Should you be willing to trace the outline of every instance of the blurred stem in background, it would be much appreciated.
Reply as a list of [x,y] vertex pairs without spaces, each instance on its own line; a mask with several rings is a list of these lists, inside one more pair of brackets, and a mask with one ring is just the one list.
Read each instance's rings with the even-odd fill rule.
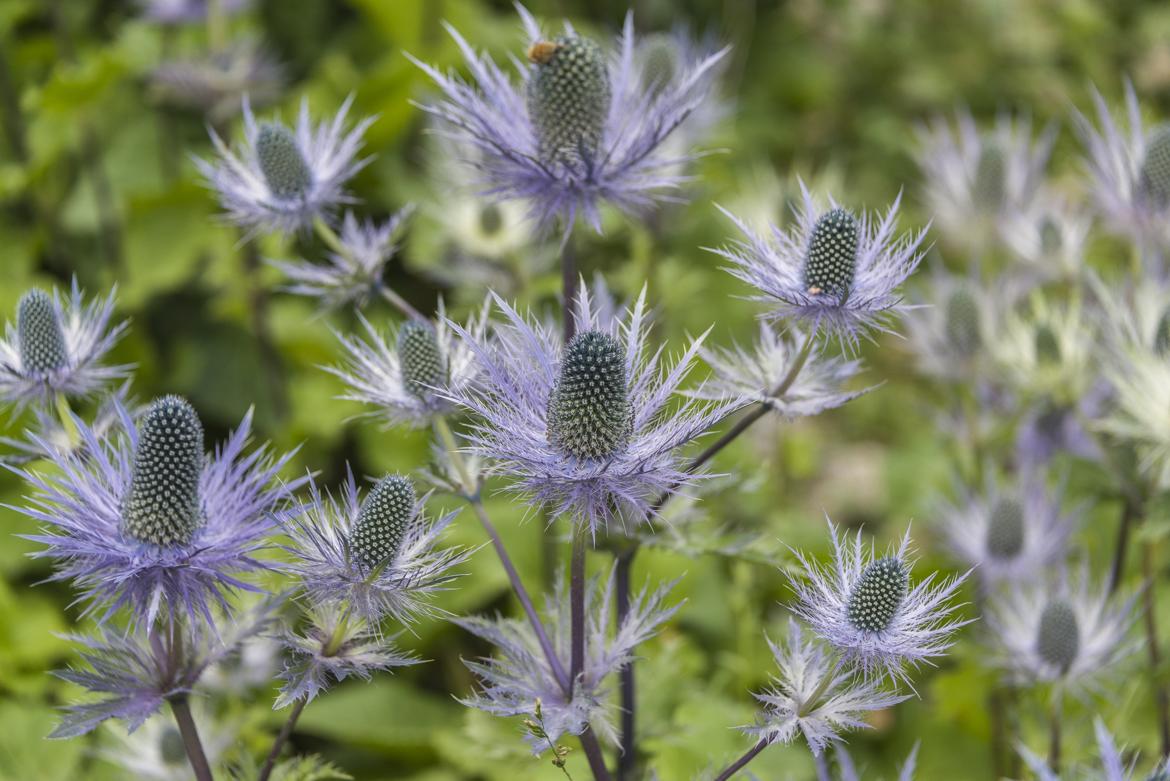
[[1150,664],[1151,682],[1159,722],[1160,751],[1163,758],[1170,757],[1170,696],[1162,679],[1160,642],[1158,636],[1156,616],[1156,539],[1148,537],[1142,540],[1142,564],[1143,586],[1142,591],[1144,607],[1147,652]]

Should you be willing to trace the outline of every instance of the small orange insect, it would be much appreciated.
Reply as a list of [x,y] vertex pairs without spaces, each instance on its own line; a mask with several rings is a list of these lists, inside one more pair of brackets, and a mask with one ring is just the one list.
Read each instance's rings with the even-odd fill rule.
[[530,61],[537,64],[546,65],[550,62],[559,45],[555,43],[547,41],[537,41],[530,46],[527,52],[527,56]]

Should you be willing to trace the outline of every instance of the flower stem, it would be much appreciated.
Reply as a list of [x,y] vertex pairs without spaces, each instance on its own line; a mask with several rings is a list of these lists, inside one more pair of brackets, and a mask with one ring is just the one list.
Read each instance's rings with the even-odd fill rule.
[[280,754],[291,735],[296,724],[307,703],[307,698],[302,697],[296,701],[289,715],[280,732],[274,741],[263,766],[256,781],[268,781]]
[[1052,699],[1049,722],[1049,744],[1047,764],[1053,773],[1060,774],[1062,734],[1061,724],[1062,720],[1062,697],[1058,688],[1052,695]]
[[[636,681],[633,660],[624,666],[619,673],[621,708],[622,737],[617,776],[620,781],[632,775],[636,761]],[[691,461],[685,468],[686,475],[693,473],[746,431],[772,408],[770,402],[760,401],[753,410],[742,417],[726,432]],[[630,600],[630,574],[634,558],[638,550],[638,544],[635,540],[629,547],[619,553],[615,562],[616,621],[620,628],[628,613]],[[815,343],[815,333],[810,333],[806,337],[796,358],[784,376],[769,394],[769,398],[779,398],[789,390],[807,363]],[[675,483],[655,501],[651,508],[651,514],[657,513],[670,500],[679,484]]]
[[1128,495],[1123,498],[1122,512],[1119,520],[1114,553],[1109,576],[1107,594],[1111,596],[1115,593],[1123,577],[1129,542],[1129,536],[1131,528],[1141,512],[1140,501]]
[[186,696],[180,695],[169,700],[192,770],[198,781],[213,781],[213,776],[200,739]]
[[814,755],[814,759],[817,781],[831,781],[831,778],[827,760],[823,751]]
[[736,760],[719,774],[713,781],[726,781],[734,775],[751,761],[770,744],[766,739],[762,739],[750,749],[746,753]]
[[[331,226],[322,217],[318,216],[313,221],[314,231],[328,249],[345,258],[349,258],[351,253]],[[394,291],[384,284],[378,283],[378,291],[385,300],[409,318],[422,321],[428,320],[420,312]]]
[[576,324],[574,309],[577,296],[578,275],[575,249],[570,232],[566,235],[561,247],[562,297],[563,335],[564,342],[568,343],[576,333]]
[[1161,680],[1161,656],[1156,619],[1156,605],[1155,582],[1156,569],[1154,541],[1148,539],[1142,541],[1142,572],[1144,580],[1143,595],[1147,652],[1150,664],[1155,705],[1159,720],[1160,751],[1162,758],[1170,757],[1170,698],[1165,685]]
[[567,698],[571,698],[571,680],[566,672],[538,615],[530,597],[497,531],[486,512],[480,497],[480,490],[468,470],[449,425],[444,417],[440,416],[435,418],[435,428],[462,483],[461,490],[464,498],[472,508],[485,531],[488,535],[511,584],[513,592],[520,603],[534,631],[551,668]]
[[570,564],[570,634],[571,642],[570,665],[570,680],[575,687],[578,677],[583,673],[585,650],[585,573],[586,559],[586,527],[582,524],[576,524],[573,531]]

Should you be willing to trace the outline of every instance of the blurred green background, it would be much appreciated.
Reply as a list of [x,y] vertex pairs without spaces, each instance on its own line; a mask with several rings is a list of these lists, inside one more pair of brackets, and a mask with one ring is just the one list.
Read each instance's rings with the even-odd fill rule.
[[[259,433],[283,450],[304,443],[293,464],[335,483],[348,460],[359,474],[416,469],[427,461],[428,433],[381,427],[353,417],[363,409],[336,398],[340,382],[318,368],[339,358],[331,328],[347,330],[357,322],[348,311],[319,317],[312,302],[279,292],[280,276],[262,258],[319,258],[323,249],[311,239],[243,245],[197,177],[191,157],[210,153],[203,114],[160,105],[149,75],[167,57],[198,55],[208,44],[201,24],[163,29],[120,0],[0,0],[0,311],[8,317],[28,286],[64,285],[73,274],[93,293],[118,284],[119,313],[133,322],[114,359],[137,364],[134,395],[185,394],[202,413],[211,442],[255,404]],[[783,222],[798,173],[852,207],[882,207],[905,187],[904,229],[925,225],[912,131],[919,121],[965,104],[984,123],[1003,109],[1062,124],[1052,171],[1058,179],[1078,174],[1078,143],[1068,128],[1072,106],[1086,106],[1091,83],[1115,101],[1128,74],[1153,115],[1167,116],[1170,98],[1170,3],[1117,0],[791,0],[787,2],[647,0],[633,4],[640,32],[679,26],[734,46],[720,90],[732,113],[716,130],[685,205],[666,208],[645,227],[611,214],[603,235],[579,232],[582,270],[602,273],[620,298],[635,294],[645,279],[657,313],[655,337],[675,349],[714,323],[713,342],[750,341],[756,308],[704,247],[720,244],[732,231],[712,203]],[[764,685],[772,667],[763,634],[780,635],[789,594],[777,566],[788,558],[782,544],[824,551],[823,513],[889,540],[913,518],[926,569],[950,567],[932,535],[930,509],[952,480],[953,445],[932,418],[939,391],[914,375],[912,360],[894,338],[866,347],[866,382],[887,384],[845,408],[796,425],[765,421],[719,458],[717,469],[740,476],[697,508],[715,523],[760,537],[748,557],[651,552],[638,560],[634,582],[684,576],[675,593],[689,602],[668,629],[642,650],[640,715],[643,739],[662,781],[697,777],[725,764],[751,743],[732,729],[753,719],[750,689]],[[510,3],[469,0],[261,0],[229,22],[228,36],[259,40],[286,68],[287,87],[267,111],[291,117],[303,95],[322,117],[353,93],[356,115],[377,115],[365,143],[374,160],[353,182],[362,214],[382,218],[410,201],[421,205],[386,279],[416,306],[429,313],[441,294],[460,318],[480,296],[442,217],[446,201],[420,112],[410,104],[431,88],[405,54],[450,68],[460,63],[442,19],[500,59],[526,45]],[[447,623],[429,620],[403,641],[431,662],[368,683],[347,683],[308,707],[294,740],[296,750],[321,753],[360,779],[555,779],[559,771],[525,751],[519,720],[493,719],[458,704],[474,683],[459,659],[489,651]],[[40,584],[47,567],[27,558],[29,520],[0,508],[0,658],[0,778],[25,781],[128,777],[101,752],[118,749],[118,729],[104,728],[87,740],[47,743],[56,707],[77,694],[45,673],[72,660],[70,645],[53,634],[73,628],[77,613],[64,586]],[[922,741],[919,779],[991,778],[983,649],[970,629],[955,654],[917,679],[919,698],[877,718],[875,729],[851,736],[850,748],[872,776],[889,778],[916,741]],[[538,309],[555,307],[559,281],[546,245],[529,244],[494,270],[507,293]],[[278,720],[267,685],[216,700],[219,719],[253,752],[263,752]],[[456,613],[514,610],[498,562],[485,550],[442,606]],[[488,506],[528,581],[544,578],[540,525],[499,495]],[[1112,690],[1105,715],[1123,743],[1153,750],[1155,733],[1140,677]],[[617,30],[628,7],[621,1],[530,3],[546,22],[564,16],[601,35]],[[760,778],[812,778],[811,762],[799,747],[770,749],[751,767]],[[1073,759],[1091,755],[1091,702],[1070,704],[1068,750]],[[1111,535],[1115,507],[1099,503],[1083,539],[1096,552]],[[1042,748],[1042,702],[1022,700],[1023,739]],[[23,488],[12,474],[0,474],[0,502],[19,505]],[[469,515],[453,535],[459,543],[480,544],[482,534]],[[967,259],[936,244],[931,259],[960,269]],[[1083,467],[1073,482],[1086,495],[1102,479]],[[377,324],[398,316],[377,301],[365,312]],[[13,437],[30,421],[7,413],[2,424]],[[568,767],[578,779],[588,774],[575,751]],[[238,132],[238,118],[215,120],[229,135]]]

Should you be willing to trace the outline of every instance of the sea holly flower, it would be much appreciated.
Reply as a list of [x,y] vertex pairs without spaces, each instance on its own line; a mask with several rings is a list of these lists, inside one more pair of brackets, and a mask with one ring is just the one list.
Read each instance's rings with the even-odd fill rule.
[[[63,420],[59,410],[38,405],[32,408],[35,424],[23,432],[23,438],[0,437],[0,444],[10,448],[13,453],[0,456],[0,464],[16,465],[25,464],[40,459],[51,459],[55,454],[77,452],[86,444],[79,439],[68,415]],[[89,425],[101,440],[120,423],[119,407],[134,409],[135,405],[129,398],[129,379],[110,394],[102,398],[90,417]]]
[[967,382],[982,380],[986,373],[981,370],[990,362],[988,342],[1005,303],[1014,297],[1010,283],[1001,282],[990,290],[976,279],[954,275],[938,268],[929,276],[925,294],[914,308],[904,313],[907,346],[916,358],[918,369],[926,375],[950,382]]
[[1125,84],[1125,116],[1120,122],[1115,118],[1102,95],[1094,89],[1092,97],[1097,116],[1096,123],[1083,114],[1077,114],[1077,127],[1086,149],[1086,163],[1091,180],[1091,193],[1098,212],[1115,231],[1130,238],[1146,249],[1153,250],[1157,243],[1165,240],[1170,229],[1170,127],[1162,125],[1147,130],[1143,124],[1136,94],[1128,80]]
[[440,300],[436,322],[409,321],[384,335],[363,316],[359,316],[366,336],[337,334],[345,354],[345,363],[325,369],[346,383],[347,391],[340,397],[374,407],[367,415],[380,418],[389,424],[428,425],[436,416],[450,413],[456,406],[447,396],[465,393],[477,384],[481,373],[470,341],[460,337],[460,333],[478,341],[486,339],[489,310],[489,301],[456,332],[446,315],[444,304]]
[[274,705],[274,709],[281,709],[299,700],[311,701],[336,683],[349,678],[370,679],[374,673],[419,663],[421,660],[396,648],[392,637],[388,638],[377,628],[362,618],[349,615],[346,607],[336,602],[327,602],[311,607],[308,611],[306,626],[298,630],[288,629],[282,633],[281,638],[288,655],[279,677],[283,684]]
[[665,152],[663,142],[688,119],[709,92],[712,71],[727,49],[683,66],[667,85],[645,83],[638,61],[632,14],[627,16],[614,58],[599,44],[579,34],[567,23],[562,34],[548,39],[525,8],[517,7],[529,38],[528,65],[520,67],[520,84],[516,84],[493,60],[479,54],[456,30],[448,28],[464,55],[473,84],[415,60],[443,92],[443,100],[421,107],[439,120],[444,132],[479,149],[477,182],[483,191],[504,199],[526,200],[538,224],[546,228],[559,217],[567,234],[578,214],[600,230],[600,204],[605,201],[626,211],[645,210],[684,180],[675,166],[694,157],[687,151],[674,158]]
[[246,39],[233,43],[224,49],[194,58],[165,61],[149,74],[149,86],[152,97],[161,104],[202,114],[213,124],[224,123],[239,113],[245,96],[253,106],[267,105],[279,98],[287,80],[283,67],[266,49],[254,41]]
[[373,631],[385,616],[406,624],[418,616],[441,612],[430,603],[436,592],[446,590],[459,574],[451,570],[465,562],[473,551],[456,548],[436,549],[437,542],[458,512],[453,512],[433,520],[425,516],[426,495],[419,499],[410,480],[400,475],[386,475],[361,500],[353,474],[349,472],[337,499],[311,485],[311,498],[305,513],[288,523],[289,550],[296,558],[287,568],[302,579],[301,586],[311,605],[339,604],[347,607],[352,617],[370,624]]
[[1170,367],[1164,354],[1153,349],[1132,345],[1128,348],[1115,353],[1106,368],[1106,375],[1113,392],[1113,403],[1109,412],[1096,424],[1100,430],[1134,446],[1138,455],[1140,470],[1162,488],[1170,486],[1170,411],[1158,405],[1163,402],[1170,405]]
[[218,156],[212,160],[199,158],[195,163],[209,186],[216,191],[228,218],[253,235],[263,232],[291,233],[306,230],[315,220],[329,218],[341,205],[354,201],[345,190],[346,182],[369,162],[369,158],[357,159],[364,133],[374,118],[362,119],[353,129],[346,131],[346,117],[353,100],[350,95],[332,121],[314,126],[310,117],[307,99],[302,101],[296,125],[292,128],[275,121],[257,122],[247,99],[243,102],[244,140],[238,151],[232,151],[213,129],[210,134]]
[[124,605],[130,607],[133,622],[151,624],[158,613],[208,619],[213,604],[227,609],[226,593],[237,588],[256,590],[239,576],[266,567],[256,556],[266,547],[265,538],[288,509],[284,503],[305,480],[280,481],[277,476],[292,454],[276,458],[264,446],[245,453],[250,437],[252,411],[210,458],[204,454],[202,426],[196,411],[182,397],[166,396],[152,402],[137,425],[121,402],[117,403],[119,423],[117,433],[102,433],[74,417],[81,447],[73,451],[52,453],[54,472],[45,474],[29,469],[18,471],[35,490],[26,507],[16,508],[42,524],[42,531],[27,538],[47,546],[32,555],[50,559],[57,565],[52,580],[71,580],[90,603],[86,612],[102,612],[103,621]]
[[756,299],[772,306],[765,316],[771,320],[789,319],[820,337],[832,337],[856,350],[860,338],[874,330],[889,332],[890,315],[906,308],[897,290],[919,263],[925,231],[895,238],[895,223],[901,198],[900,194],[884,216],[851,213],[830,198],[830,210],[822,211],[801,182],[802,205],[796,212],[796,224],[785,232],[773,224],[765,235],[725,210],[744,237],[713,251],[733,264],[727,271],[757,289]]
[[1059,406],[1069,406],[1086,395],[1096,372],[1096,340],[1094,330],[1078,301],[1058,302],[1038,292],[1032,295],[1024,306],[1011,310],[998,319],[988,344],[989,354],[1009,387],[1030,400],[1037,398]]
[[1013,679],[1026,683],[1051,682],[1074,688],[1093,688],[1103,674],[1109,671],[1132,650],[1125,640],[1132,621],[1132,597],[1113,605],[1106,589],[1094,586],[1083,567],[1079,573],[1028,586],[1019,586],[992,604],[987,617],[999,652],[999,663]]
[[861,361],[825,355],[818,345],[813,344],[807,357],[801,354],[809,336],[794,329],[782,333],[769,323],[760,323],[758,339],[752,352],[738,345],[730,349],[720,348],[703,349],[700,356],[712,369],[712,378],[697,390],[687,393],[693,397],[714,400],[739,397],[760,402],[785,418],[811,416],[840,406],[870,391],[873,387],[856,390],[844,390],[844,386],[861,370]]
[[909,533],[884,556],[878,557],[872,547],[867,553],[859,531],[851,542],[829,523],[833,560],[825,567],[804,554],[797,552],[801,573],[788,576],[798,599],[793,612],[864,674],[887,676],[909,682],[906,668],[918,666],[944,654],[953,643],[953,633],[968,622],[954,616],[959,605],[950,601],[969,574],[939,580],[933,573],[912,587],[909,576],[912,565]]
[[402,225],[414,210],[409,204],[381,224],[373,221],[359,221],[352,211],[346,211],[339,236],[340,245],[329,253],[326,263],[270,261],[272,265],[281,270],[287,278],[286,290],[295,294],[318,298],[324,307],[331,308],[352,304],[361,307],[382,290],[386,265],[398,249],[398,240]]
[[1005,244],[1041,281],[1059,278],[1075,280],[1085,271],[1085,258],[1092,221],[1091,217],[1079,208],[1069,203],[1063,196],[1048,192],[1042,192],[1025,207],[1011,210],[1001,218],[1000,230]]
[[802,735],[814,755],[819,755],[845,731],[871,727],[864,719],[866,713],[891,707],[910,697],[883,690],[880,679],[859,677],[814,639],[806,638],[798,622],[790,619],[786,642],[768,642],[779,671],[769,688],[753,695],[763,706],[755,725],[741,728],[745,733],[772,743],[790,743]]
[[929,206],[940,226],[948,235],[966,244],[981,245],[995,235],[1000,221],[1020,211],[1029,210],[1042,185],[1044,173],[1056,135],[1056,126],[1047,127],[1034,141],[1030,120],[1001,115],[992,131],[981,133],[969,112],[959,111],[953,129],[947,120],[938,117],[920,131],[919,163],[923,172]]
[[64,716],[49,738],[70,738],[86,734],[108,719],[122,719],[130,731],[135,730],[170,699],[191,693],[205,670],[234,652],[241,642],[265,630],[271,619],[275,603],[270,599],[232,623],[177,620],[174,616],[158,621],[143,622],[128,631],[108,625],[102,627],[94,638],[70,635],[69,639],[82,646],[83,667],[73,667],[53,674],[80,687],[101,698],[66,707]]
[[740,404],[741,400],[714,402],[687,401],[672,406],[673,398],[698,353],[702,339],[695,340],[673,367],[665,368],[646,342],[646,290],[621,320],[603,325],[583,284],[577,303],[578,334],[565,346],[558,330],[524,316],[496,296],[504,321],[496,325],[491,342],[455,328],[470,343],[483,374],[480,385],[445,394],[477,416],[465,432],[471,451],[485,458],[494,472],[511,477],[511,489],[527,496],[533,506],[546,506],[555,514],[567,514],[596,532],[614,522],[627,526],[651,520],[652,502],[665,492],[679,490],[700,478],[686,471],[676,452]]
[[85,303],[82,292],[74,278],[69,298],[35,288],[28,291],[19,300],[15,321],[7,322],[4,335],[0,342],[0,399],[21,408],[32,402],[47,403],[57,394],[69,397],[84,397],[92,395],[109,383],[127,376],[131,368],[127,365],[103,365],[102,359],[125,333],[126,322],[110,326],[115,300],[114,292],[104,299]]
[[[493,620],[474,617],[454,620],[462,628],[497,647],[496,657],[464,662],[479,679],[482,688],[463,703],[498,716],[535,716],[538,707],[546,737],[525,736],[537,756],[565,735],[580,735],[589,726],[601,737],[615,744],[619,741],[612,721],[614,709],[607,701],[609,679],[633,659],[634,649],[651,638],[682,605],[664,606],[664,601],[673,583],[632,595],[627,615],[615,627],[611,609],[614,602],[614,576],[612,570],[607,577],[591,579],[585,591],[585,653],[583,669],[573,686],[571,698],[566,696],[528,621],[498,617]],[[546,603],[547,627],[554,650],[561,659],[570,659],[570,607],[563,577]]]
[[981,581],[988,586],[1003,582],[1033,581],[1041,577],[1045,571],[1065,559],[1071,535],[1080,522],[1083,510],[1079,508],[1067,514],[1062,508],[1063,484],[1054,490],[1048,488],[1040,474],[1028,473],[1005,485],[994,477],[988,478],[982,492],[964,491],[956,503],[944,506],[940,513],[944,531],[951,550],[964,564],[975,568]]

